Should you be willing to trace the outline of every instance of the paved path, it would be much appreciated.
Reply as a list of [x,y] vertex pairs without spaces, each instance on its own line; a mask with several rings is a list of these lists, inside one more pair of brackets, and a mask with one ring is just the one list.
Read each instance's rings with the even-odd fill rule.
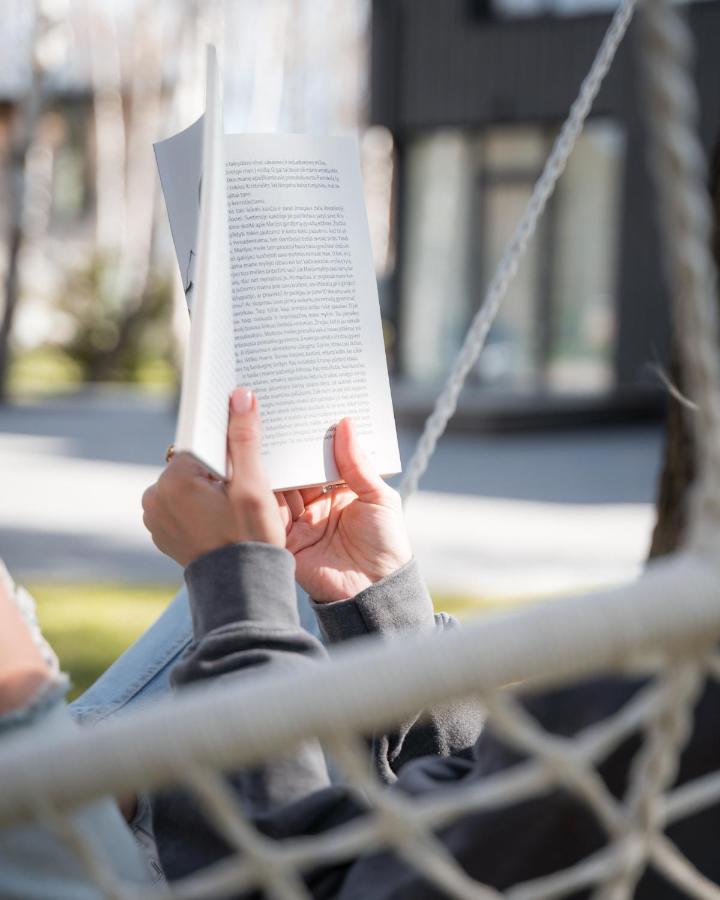
[[[449,434],[442,442],[419,493],[408,505],[408,520],[416,552],[433,590],[477,595],[528,595],[613,583],[634,575],[647,550],[660,443],[658,429],[645,427],[544,434],[475,436]],[[169,400],[120,390],[96,392],[0,409],[0,553],[19,576],[26,579],[122,579],[136,581],[179,581],[180,569],[156,551],[143,528],[140,510],[141,491],[156,478],[174,428],[174,411]],[[400,436],[402,458],[407,460],[418,434],[403,432]]]

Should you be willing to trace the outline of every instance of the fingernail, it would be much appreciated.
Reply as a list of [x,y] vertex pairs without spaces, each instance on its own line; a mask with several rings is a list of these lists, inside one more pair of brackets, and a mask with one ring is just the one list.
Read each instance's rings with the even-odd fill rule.
[[238,388],[232,393],[231,402],[232,409],[235,413],[240,414],[248,413],[252,409],[253,401],[253,391],[247,388]]

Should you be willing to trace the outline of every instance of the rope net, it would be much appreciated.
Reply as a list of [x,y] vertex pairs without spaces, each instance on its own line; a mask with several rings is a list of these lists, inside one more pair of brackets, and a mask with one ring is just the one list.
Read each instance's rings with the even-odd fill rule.
[[[339,650],[330,663],[291,675],[260,673],[254,683],[220,683],[210,691],[193,690],[79,732],[60,735],[51,747],[25,736],[0,743],[0,828],[37,820],[61,834],[103,896],[117,900],[160,900],[232,897],[257,888],[276,900],[310,897],[304,874],[386,849],[402,864],[420,874],[432,896],[479,900],[544,900],[582,895],[599,900],[629,899],[650,869],[681,896],[717,900],[720,890],[696,865],[692,851],[668,835],[720,803],[720,773],[713,758],[690,777],[681,776],[681,763],[695,733],[694,709],[720,681],[720,604],[720,556],[715,552],[720,521],[720,380],[713,268],[709,250],[710,222],[703,158],[694,130],[697,103],[689,73],[689,33],[678,11],[664,0],[645,0],[643,40],[649,117],[678,331],[692,395],[701,412],[692,420],[700,452],[700,476],[694,496],[690,540],[675,557],[653,562],[639,581],[622,589],[535,606],[509,616],[486,617],[440,635],[416,635],[389,643],[369,640]],[[68,813],[95,798],[170,787],[184,786],[232,852],[217,864],[171,884],[139,889],[117,881]],[[486,712],[485,730],[516,755],[515,763],[478,779],[417,796],[387,789],[373,772],[363,736],[391,727],[413,712],[467,696],[479,697]],[[561,792],[601,835],[594,848],[548,874],[498,889],[474,879],[441,839],[447,828]],[[348,786],[362,801],[367,813],[329,832],[275,841],[260,833],[250,821],[224,773],[259,764],[314,737],[320,740]],[[463,347],[407,472],[404,494],[413,491],[455,406],[458,395],[631,19],[635,0],[624,0],[617,12]],[[619,683],[642,676],[639,686],[603,718],[572,734],[558,733],[533,714],[525,698],[593,675],[613,673]],[[610,786],[604,764],[632,739],[637,743],[623,789]]]

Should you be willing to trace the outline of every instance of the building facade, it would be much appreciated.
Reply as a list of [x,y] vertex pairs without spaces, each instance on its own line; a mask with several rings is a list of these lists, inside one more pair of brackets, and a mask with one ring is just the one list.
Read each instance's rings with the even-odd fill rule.
[[[394,324],[396,379],[408,403],[423,413],[453,359],[558,132],[608,26],[610,14],[502,18],[478,0],[375,0],[373,7],[371,120],[392,132],[396,150],[396,210],[397,265],[385,311]],[[658,415],[664,391],[656,369],[667,366],[670,340],[669,305],[662,274],[654,194],[646,159],[647,144],[640,70],[641,39],[635,23],[627,35],[488,339],[488,343],[469,378],[461,409],[472,419],[493,411],[546,417],[554,412],[606,417]],[[696,71],[700,91],[702,139],[710,152],[720,135],[720,2],[715,0],[687,7],[696,42]]]

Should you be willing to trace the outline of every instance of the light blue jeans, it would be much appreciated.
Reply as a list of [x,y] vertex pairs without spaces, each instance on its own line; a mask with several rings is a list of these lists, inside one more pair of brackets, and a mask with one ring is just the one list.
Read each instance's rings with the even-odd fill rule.
[[[106,895],[90,877],[81,859],[67,844],[62,830],[42,822],[32,822],[0,829],[0,897],[4,900],[102,900]],[[112,798],[101,798],[67,815],[75,831],[83,836],[86,846],[107,871],[115,877],[134,884],[140,893],[142,886],[164,880],[161,869],[135,828],[129,828]],[[67,679],[56,675],[25,707],[0,716],[0,740],[3,744],[32,735],[33,740],[51,746],[60,737],[81,727],[71,718],[65,699]],[[143,797],[143,815],[150,806]]]
[[[170,691],[169,672],[193,641],[192,623],[186,587],[182,587],[156,622],[125,652],[117,659],[93,685],[71,704],[71,712],[76,721],[83,724],[97,722],[136,704],[150,701]],[[314,635],[320,634],[306,594],[298,587],[298,602],[301,624]]]
[[[61,678],[48,696],[40,697],[26,709],[0,717],[0,739],[8,738],[14,733],[32,728],[38,739],[49,743],[65,730],[100,721],[139,703],[146,703],[170,691],[170,670],[193,641],[192,624],[186,589],[182,588],[151,627],[68,709],[64,704],[65,684]],[[0,830],[0,899],[5,900],[101,900],[102,892],[91,882],[79,861],[54,831],[38,823]],[[139,796],[136,816],[128,828],[112,799],[100,800],[72,814],[75,827],[84,833],[94,851],[115,874],[139,886],[164,880],[157,858],[152,826],[151,807],[147,797]],[[302,625],[317,634],[317,626],[306,595],[299,590],[299,607]]]

